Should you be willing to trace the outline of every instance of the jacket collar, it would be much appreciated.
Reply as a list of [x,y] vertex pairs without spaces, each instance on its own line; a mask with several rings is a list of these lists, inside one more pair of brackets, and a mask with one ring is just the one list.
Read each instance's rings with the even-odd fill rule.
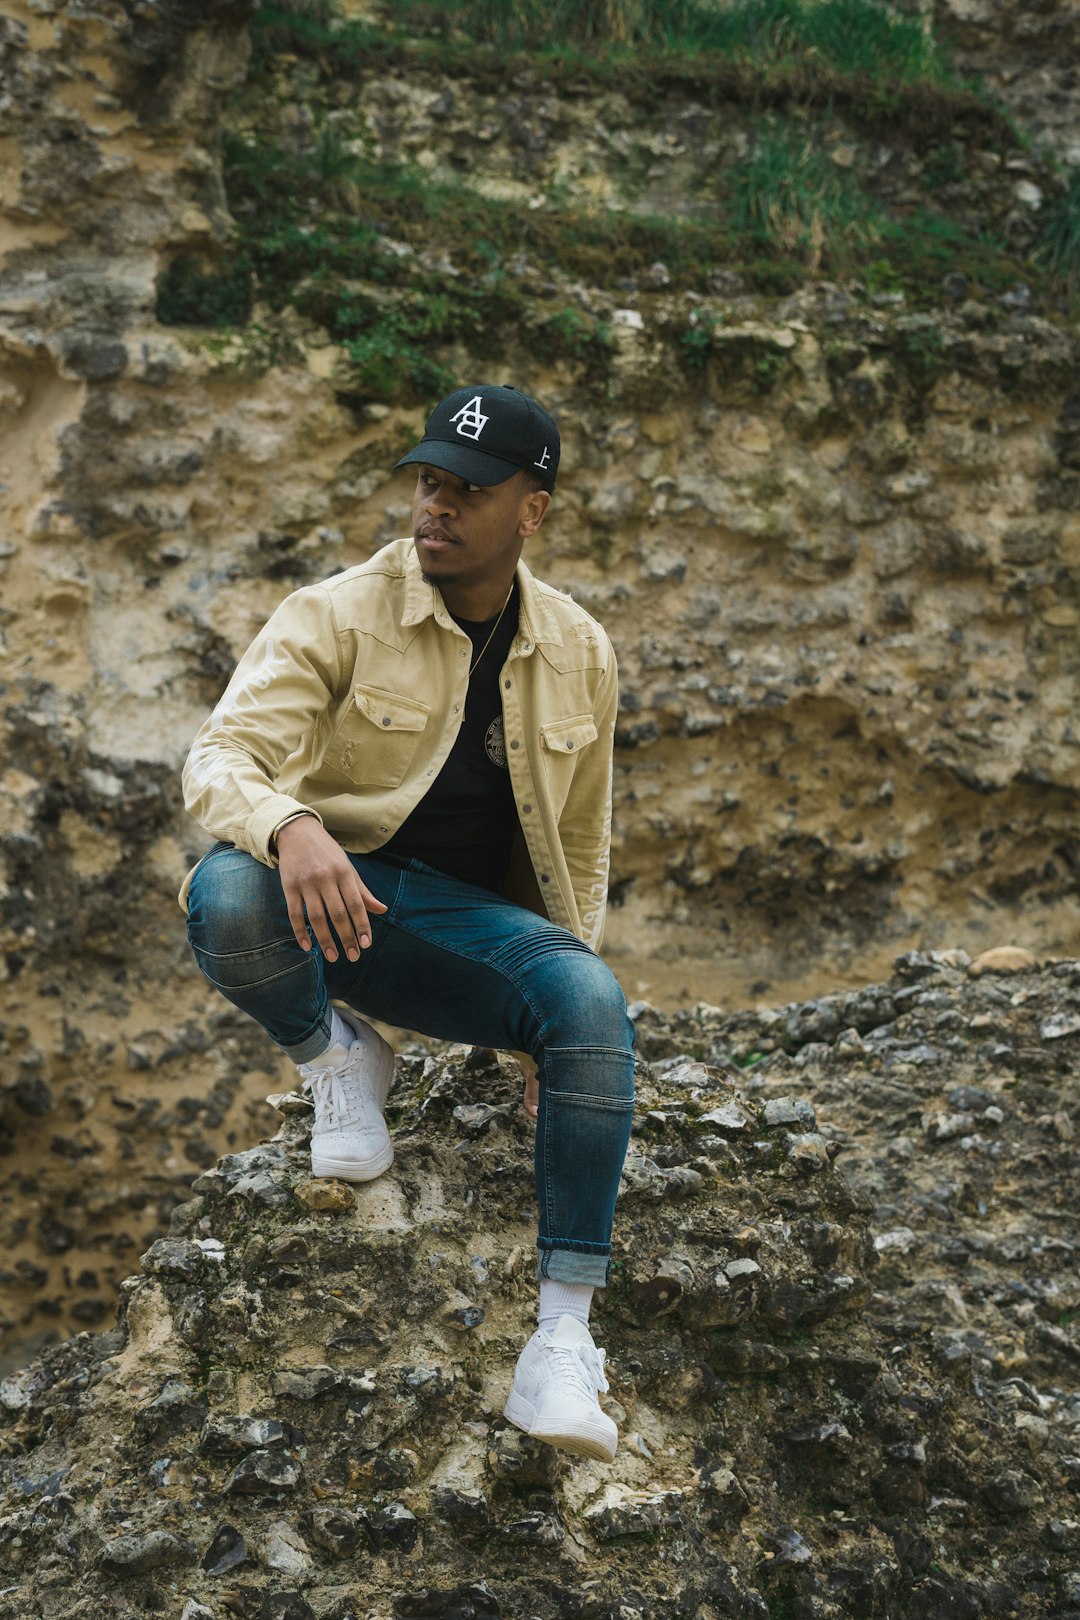
[[[401,620],[402,627],[418,625],[431,616],[446,629],[453,624],[440,591],[425,581],[412,543],[407,541],[408,549],[405,559],[405,582],[404,605]],[[519,560],[516,571],[520,595],[520,626],[526,638],[536,644],[549,643],[563,645],[563,639],[558,623],[534,577],[523,561]]]

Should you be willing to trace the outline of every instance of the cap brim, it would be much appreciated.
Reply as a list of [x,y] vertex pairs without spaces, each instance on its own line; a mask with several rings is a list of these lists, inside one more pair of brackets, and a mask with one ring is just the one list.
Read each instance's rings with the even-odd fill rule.
[[426,464],[452,473],[468,482],[483,486],[491,486],[507,481],[522,469],[515,464],[464,445],[427,438],[395,464],[395,470],[411,464]]

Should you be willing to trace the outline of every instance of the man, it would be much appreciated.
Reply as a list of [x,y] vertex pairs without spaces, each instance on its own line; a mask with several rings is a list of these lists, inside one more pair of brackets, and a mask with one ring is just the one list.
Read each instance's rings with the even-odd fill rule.
[[633,1031],[618,984],[596,954],[604,916],[609,858],[612,749],[617,700],[615,657],[603,629],[567,597],[534,579],[519,557],[551,506],[561,448],[556,423],[533,399],[507,386],[458,388],[434,409],[420,443],[396,465],[417,467],[412,539],[391,543],[365,563],[287,598],[245,655],[220,703],[197,736],[183,773],[187,808],[219,841],[189,876],[181,895],[199,968],[230,1001],[253,1016],[297,1065],[314,1103],[313,1173],[363,1182],[388,1169],[394,1150],[382,1115],[393,1071],[393,1051],[359,1014],[442,1038],[527,1053],[537,1068],[525,1100],[537,1120],[539,1328],[520,1355],[504,1415],[529,1434],[570,1451],[611,1460],[618,1434],[597,1400],[607,1381],[587,1324],[593,1290],[609,1280],[611,1222],[633,1111]]

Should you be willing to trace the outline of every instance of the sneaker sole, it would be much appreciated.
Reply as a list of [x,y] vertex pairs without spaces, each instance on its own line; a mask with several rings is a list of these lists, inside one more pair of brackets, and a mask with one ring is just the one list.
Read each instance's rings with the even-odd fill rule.
[[392,1143],[388,1143],[386,1148],[372,1159],[367,1161],[337,1159],[330,1157],[318,1157],[312,1152],[312,1174],[317,1178],[333,1178],[356,1182],[365,1182],[376,1178],[389,1168],[393,1160],[394,1154]]
[[535,1423],[535,1408],[512,1390],[503,1411],[504,1417],[529,1436],[564,1451],[596,1460],[610,1462],[616,1457],[617,1435],[613,1441],[609,1430],[603,1423],[574,1422],[561,1425],[556,1429],[545,1430]]

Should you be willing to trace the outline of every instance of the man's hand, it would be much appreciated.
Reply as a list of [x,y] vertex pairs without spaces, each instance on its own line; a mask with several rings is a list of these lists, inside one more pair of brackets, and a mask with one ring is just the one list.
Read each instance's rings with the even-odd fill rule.
[[313,815],[304,815],[280,827],[276,840],[281,881],[294,934],[302,949],[311,950],[304,912],[328,962],[337,961],[338,952],[330,926],[335,930],[350,961],[358,961],[361,951],[371,944],[371,932],[367,913],[386,913],[386,905],[373,896],[357,875],[345,852]]

